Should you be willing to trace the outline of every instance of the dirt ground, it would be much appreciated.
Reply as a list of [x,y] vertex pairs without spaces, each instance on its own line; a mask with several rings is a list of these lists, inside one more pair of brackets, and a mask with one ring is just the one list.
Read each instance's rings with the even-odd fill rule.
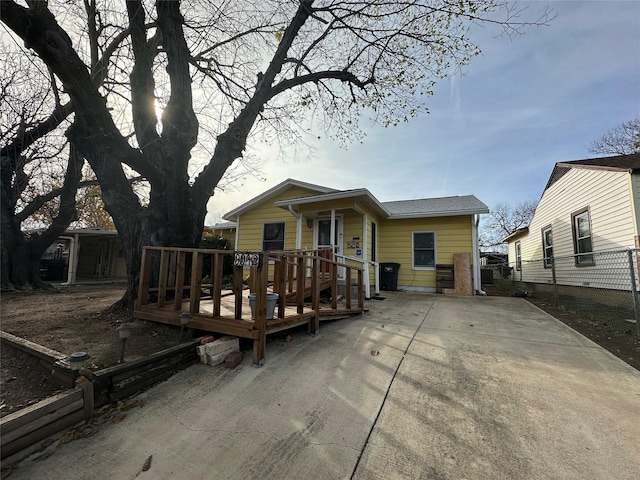
[[[116,364],[119,358],[121,344],[116,329],[120,322],[132,320],[129,312],[104,312],[123,295],[123,286],[119,285],[68,287],[55,292],[38,291],[30,293],[3,293],[0,302],[0,318],[2,330],[65,354],[81,351],[87,352],[92,356],[87,368],[97,369]],[[0,370],[0,417],[50,396],[59,389],[38,364],[25,355],[8,348],[2,348]],[[528,300],[608,350],[640,371],[640,342],[635,335],[616,332],[596,323],[584,319],[572,312],[546,304],[535,297]],[[137,322],[139,326],[126,344],[126,360],[132,360],[175,345],[179,336],[179,328],[151,323]],[[509,289],[487,288],[489,295],[514,295]]]
[[[0,301],[0,322],[2,330],[65,354],[82,351],[88,352],[91,358],[85,368],[95,370],[116,364],[120,358],[121,342],[116,329],[120,322],[133,320],[129,311],[104,312],[123,295],[124,285],[112,285],[66,287],[56,291],[36,291],[29,293],[16,292],[2,293]],[[59,389],[40,365],[21,352],[3,346],[1,353],[0,374],[0,417],[50,396]],[[125,360],[132,360],[176,345],[180,332],[177,327],[135,321],[137,327],[126,343]]]

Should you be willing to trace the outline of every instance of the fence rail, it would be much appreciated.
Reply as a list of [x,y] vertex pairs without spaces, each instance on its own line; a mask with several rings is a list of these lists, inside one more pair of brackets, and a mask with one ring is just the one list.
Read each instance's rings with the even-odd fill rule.
[[579,312],[583,316],[607,325],[614,329],[626,332],[630,331],[640,336],[639,265],[640,248],[610,251],[594,252],[587,254],[531,259],[522,259],[516,262],[483,266],[483,270],[492,270],[493,281],[517,284],[521,290],[533,293],[539,297],[546,298],[555,305]]

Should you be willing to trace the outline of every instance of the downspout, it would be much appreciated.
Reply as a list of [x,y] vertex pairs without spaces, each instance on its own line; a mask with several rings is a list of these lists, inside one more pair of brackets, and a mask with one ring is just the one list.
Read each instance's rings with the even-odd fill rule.
[[480,217],[478,214],[474,214],[472,229],[473,258],[473,278],[474,294],[486,295],[486,293],[481,290],[480,273],[479,246],[478,226],[479,226]]
[[302,237],[302,215],[293,209],[292,205],[288,205],[288,209],[291,214],[295,217],[297,221],[296,226],[296,247],[295,245],[296,250],[301,250],[302,246],[301,247]]
[[240,225],[240,215],[237,215],[236,220],[236,229],[235,233],[234,250],[238,250],[239,233],[240,229],[239,227]]

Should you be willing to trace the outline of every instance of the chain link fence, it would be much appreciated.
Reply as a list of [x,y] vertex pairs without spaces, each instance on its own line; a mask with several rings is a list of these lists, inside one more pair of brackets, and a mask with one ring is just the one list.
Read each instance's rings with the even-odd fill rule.
[[557,306],[577,312],[582,316],[606,325],[616,330],[635,333],[640,336],[640,307],[638,289],[640,285],[639,272],[639,264],[640,248],[614,251],[596,252],[581,255],[561,256],[544,259],[523,259],[519,263],[500,264],[483,266],[483,284],[487,280],[496,283],[515,285],[522,294],[533,295]]

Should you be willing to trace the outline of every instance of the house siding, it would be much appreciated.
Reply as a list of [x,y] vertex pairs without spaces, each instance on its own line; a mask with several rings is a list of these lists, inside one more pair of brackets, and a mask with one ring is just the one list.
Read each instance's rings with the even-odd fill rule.
[[421,231],[434,231],[436,236],[436,264],[453,264],[453,254],[460,253],[469,253],[473,260],[472,225],[472,216],[457,216],[453,217],[442,217],[411,219],[385,220],[378,225],[379,263],[393,262],[401,264],[398,274],[398,287],[423,287],[436,288],[435,269],[425,270],[414,270],[412,264],[412,232]]
[[528,239],[522,241],[522,251],[523,259],[539,259],[543,257],[541,229],[551,224],[553,235],[555,256],[574,255],[571,214],[585,207],[589,207],[592,229],[592,244],[594,252],[634,247],[633,215],[629,195],[627,174],[622,172],[600,171],[574,168],[546,191],[540,201],[530,225]]
[[[235,249],[242,250],[262,250],[262,245],[263,227],[264,223],[281,222],[285,222],[285,249],[295,249],[296,245],[296,236],[297,220],[288,210],[274,206],[274,203],[281,200],[317,194],[317,192],[297,187],[291,187],[265,200],[248,211],[240,215],[238,237],[238,243]],[[311,235],[302,238],[311,239]],[[309,229],[304,228],[303,233]]]
[[[594,252],[632,248],[635,244],[634,214],[629,189],[629,175],[625,172],[585,169],[572,169],[544,192],[529,227],[528,235],[516,238],[509,242],[509,261],[514,267],[515,261],[515,241],[521,240],[523,265],[522,280],[526,282],[539,283],[550,283],[552,278],[551,268],[544,268],[542,261],[533,261],[543,259],[542,229],[550,225],[552,229],[554,257],[562,257],[575,255],[572,225],[572,214],[584,208],[588,208],[591,222],[592,247]],[[558,279],[559,283],[569,285],[582,285],[588,278],[596,278],[600,270],[612,267],[603,264],[596,259],[595,265],[579,267],[580,274],[573,273],[573,278]],[[562,268],[576,268],[571,261],[562,260]],[[520,280],[519,271],[514,278]],[[598,286],[595,282],[591,282],[591,286]]]

